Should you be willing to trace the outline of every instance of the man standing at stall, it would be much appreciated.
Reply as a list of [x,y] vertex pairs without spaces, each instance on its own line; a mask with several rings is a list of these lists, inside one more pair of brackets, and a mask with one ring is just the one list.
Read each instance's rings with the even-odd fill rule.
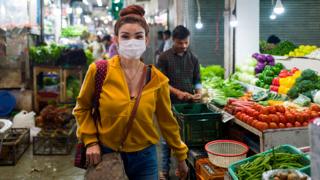
[[[190,31],[185,27],[179,24],[173,31],[173,47],[166,51],[161,54],[158,60],[157,67],[169,78],[170,90],[170,96],[172,104],[184,103],[189,102],[199,102],[201,98],[201,91],[202,87],[200,77],[200,68],[198,60],[189,48],[190,40]],[[170,158],[171,152],[165,141],[162,141],[162,172],[159,179],[164,180],[168,178],[170,167]]]

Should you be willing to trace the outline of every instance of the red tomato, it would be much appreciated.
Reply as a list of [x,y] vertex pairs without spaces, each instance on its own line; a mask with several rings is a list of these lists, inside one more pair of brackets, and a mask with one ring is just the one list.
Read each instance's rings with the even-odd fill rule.
[[279,128],[286,128],[286,125],[283,123],[279,123]]
[[310,116],[311,114],[311,119],[318,117],[319,117],[318,113],[315,111],[311,111]]
[[294,125],[296,126],[294,127],[300,127],[301,125],[301,123],[297,121],[296,121]]
[[279,118],[279,122],[283,123],[284,124],[287,122],[284,114],[283,114],[279,112],[277,112],[277,114]]
[[277,112],[284,113],[286,112],[284,111],[286,111],[284,106],[280,105],[277,105],[276,107],[275,105]]
[[273,122],[272,122],[270,123],[269,124],[269,128],[274,129],[278,128],[277,124]]
[[319,106],[316,104],[312,104],[310,107],[311,110],[313,111],[320,112],[320,106]]
[[272,123],[273,122],[278,123],[279,121],[279,117],[275,114],[270,114],[269,117]]
[[275,114],[277,111],[275,107],[276,106],[269,106],[268,108],[269,114]]
[[268,108],[262,108],[261,110],[261,114],[263,114],[268,115],[269,113],[269,112]]
[[286,123],[286,127],[290,128],[293,127],[292,123]]
[[296,116],[296,121],[303,123],[304,121],[304,117],[302,113],[297,113]]
[[301,125],[304,126],[308,126],[308,122],[305,122]]

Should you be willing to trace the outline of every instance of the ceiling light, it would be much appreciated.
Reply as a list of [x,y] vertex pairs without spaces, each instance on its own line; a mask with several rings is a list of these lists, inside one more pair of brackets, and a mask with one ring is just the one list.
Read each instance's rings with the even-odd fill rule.
[[109,21],[107,19],[103,21],[105,22],[103,23],[108,24]]
[[198,17],[198,20],[195,26],[197,29],[202,29],[203,27],[203,23],[202,25],[201,19],[202,18]]
[[284,13],[285,9],[281,1],[282,0],[277,0],[276,3],[275,8],[274,6],[273,12],[276,14],[280,14]]
[[230,24],[231,27],[235,27],[239,24],[238,23],[237,19],[235,15],[231,15]]
[[109,9],[109,6],[106,6],[106,9]]
[[92,22],[91,18],[87,15],[85,15],[84,18],[85,23],[91,23]]
[[95,17],[94,20],[97,21],[98,21],[98,17]]
[[115,11],[119,11],[119,7],[117,5],[115,8]]
[[120,0],[114,0],[115,5],[116,4],[120,2]]
[[103,6],[102,0],[97,0],[97,5],[101,7],[102,6]]
[[108,20],[110,21],[114,20],[113,19],[111,15],[108,15]]
[[273,13],[272,13],[269,18],[272,20],[275,20],[277,16]]

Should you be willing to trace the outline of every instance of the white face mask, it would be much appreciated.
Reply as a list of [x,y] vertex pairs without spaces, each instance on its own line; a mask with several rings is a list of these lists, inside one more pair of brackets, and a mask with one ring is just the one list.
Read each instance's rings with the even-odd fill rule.
[[141,56],[144,52],[146,49],[146,44],[144,39],[142,40],[132,39],[130,40],[120,40],[119,43],[118,52],[120,56],[122,56],[127,59],[138,60],[139,60]]

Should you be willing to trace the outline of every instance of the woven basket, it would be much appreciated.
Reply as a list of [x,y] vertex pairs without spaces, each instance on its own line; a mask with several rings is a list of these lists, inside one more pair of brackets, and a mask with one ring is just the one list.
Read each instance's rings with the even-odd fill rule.
[[205,148],[208,154],[209,159],[211,163],[215,165],[220,167],[227,168],[232,163],[243,159],[246,158],[246,155],[249,150],[248,146],[240,142],[235,141],[231,140],[215,140],[217,141],[212,141],[206,144]]

